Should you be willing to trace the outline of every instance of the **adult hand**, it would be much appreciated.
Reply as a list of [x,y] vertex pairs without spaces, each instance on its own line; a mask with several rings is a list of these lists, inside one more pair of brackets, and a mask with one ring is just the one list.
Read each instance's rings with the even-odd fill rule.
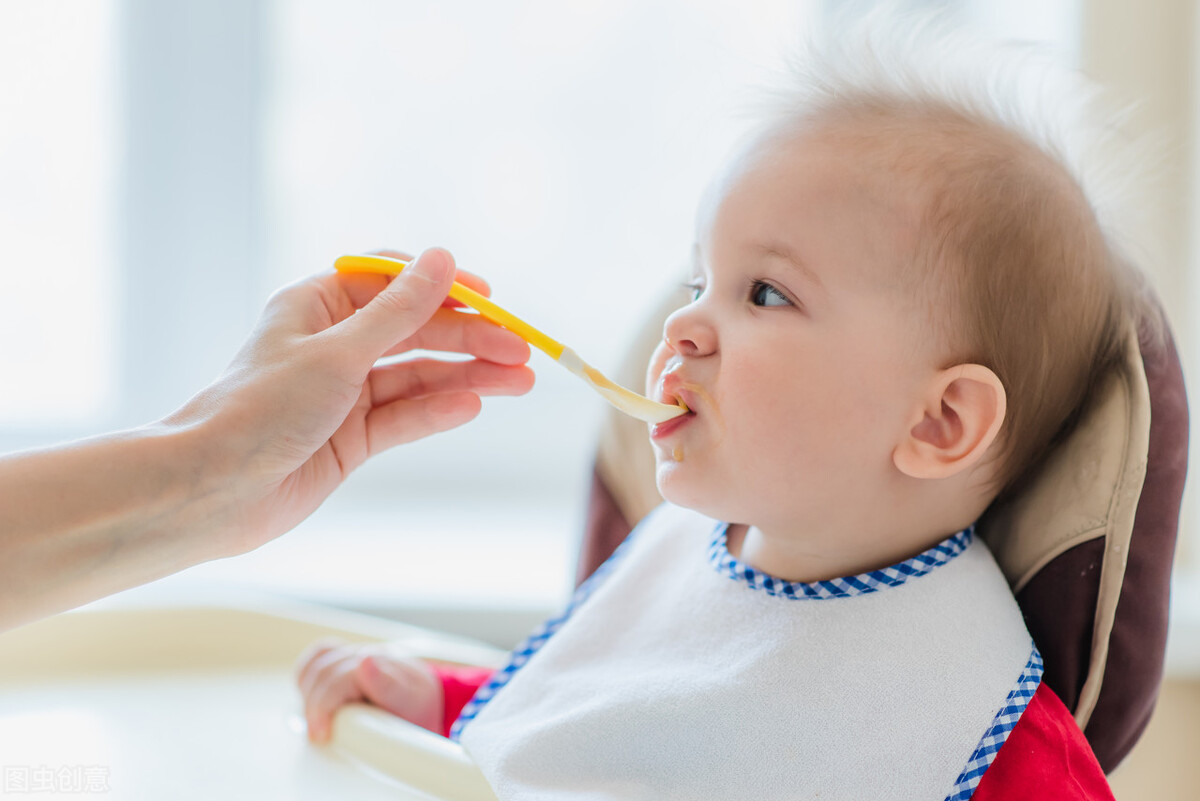
[[[197,563],[250,550],[289,529],[309,514],[361,462],[386,448],[465,423],[480,411],[480,395],[524,393],[533,385],[527,344],[478,316],[457,311],[445,300],[456,271],[449,253],[431,249],[390,283],[382,277],[326,274],[298,282],[273,296],[254,332],[223,376],[173,414],[155,424],[51,448],[0,457],[0,630],[168,575]],[[380,358],[416,349],[462,352],[475,358],[451,364],[427,359],[375,366]],[[458,277],[484,293],[488,288],[481,280],[463,273]]]
[[[270,300],[256,330],[221,378],[163,423],[169,426],[202,426],[231,501],[217,535],[227,538],[231,552],[246,551],[289,529],[312,512],[347,475],[369,457],[391,447],[465,424],[480,412],[482,395],[521,395],[533,386],[533,372],[525,365],[531,353],[525,341],[476,315],[459,311],[446,295],[457,274],[451,255],[436,248],[424,253],[393,280],[375,275],[326,274],[298,282],[277,292]],[[376,365],[377,360],[416,349],[455,352],[475,357],[466,361],[419,359]],[[490,288],[475,276],[458,272],[457,279],[486,295]],[[404,253],[388,252],[393,257],[409,259]]]

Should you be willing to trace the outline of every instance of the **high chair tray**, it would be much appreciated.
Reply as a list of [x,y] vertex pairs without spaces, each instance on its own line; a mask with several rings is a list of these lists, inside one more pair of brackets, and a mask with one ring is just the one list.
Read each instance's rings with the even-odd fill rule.
[[29,794],[41,798],[79,798],[94,793],[109,798],[170,799],[438,799],[468,801],[495,799],[480,773],[456,744],[374,709],[354,705],[338,713],[330,746],[318,747],[308,743],[292,671],[297,655],[316,638],[334,636],[353,641],[400,641],[412,653],[447,662],[490,665],[503,656],[493,648],[386,620],[308,607],[189,608],[111,609],[68,613],[0,635],[0,797]]

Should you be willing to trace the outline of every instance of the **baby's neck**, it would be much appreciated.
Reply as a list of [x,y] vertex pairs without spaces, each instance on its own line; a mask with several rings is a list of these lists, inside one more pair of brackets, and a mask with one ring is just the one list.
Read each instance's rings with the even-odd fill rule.
[[785,534],[768,533],[758,527],[734,524],[728,528],[727,545],[730,554],[743,563],[771,576],[785,581],[809,583],[856,575],[896,564],[918,554],[958,531],[951,531],[922,538],[902,537],[871,543],[871,547],[849,548],[832,537],[822,539],[819,545],[814,545],[814,540]]

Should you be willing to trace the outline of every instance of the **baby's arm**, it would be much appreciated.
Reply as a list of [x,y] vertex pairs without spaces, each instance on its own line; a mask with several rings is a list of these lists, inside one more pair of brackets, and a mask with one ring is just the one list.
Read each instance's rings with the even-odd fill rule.
[[333,716],[340,707],[348,703],[366,701],[433,732],[448,736],[448,730],[468,701],[493,672],[490,668],[454,667],[430,663],[415,658],[398,656],[379,644],[351,645],[333,641],[315,643],[297,662],[297,681],[303,696],[310,739],[316,742],[328,741]]
[[419,659],[399,656],[390,652],[384,644],[347,644],[334,641],[321,641],[309,648],[297,661],[297,681],[303,697],[309,736],[313,742],[326,742],[329,738],[333,715],[343,705],[355,702],[368,702],[424,728],[440,734],[443,730],[443,683],[429,664]]

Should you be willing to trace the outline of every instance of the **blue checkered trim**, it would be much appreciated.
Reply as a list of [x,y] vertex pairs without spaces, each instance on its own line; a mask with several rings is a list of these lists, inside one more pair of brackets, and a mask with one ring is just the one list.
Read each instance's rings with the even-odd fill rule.
[[494,673],[487,683],[482,686],[465,706],[450,730],[450,738],[455,741],[459,740],[462,730],[511,679],[515,674],[565,623],[579,606],[602,584],[604,579],[620,561],[637,532],[636,528],[603,564],[594,571],[592,575],[578,587],[564,610],[541,625],[512,652],[506,665]]
[[728,552],[727,537],[729,524],[723,523],[717,527],[709,551],[709,560],[719,572],[756,590],[761,590],[770,595],[797,600],[819,600],[843,598],[872,593],[888,587],[899,586],[911,579],[925,575],[963,553],[973,540],[974,526],[969,527],[910,559],[885,568],[847,577],[809,583],[787,581],[775,578],[737,560]]
[[996,715],[991,726],[983,736],[964,769],[957,779],[952,792],[946,797],[946,801],[967,801],[974,793],[983,775],[990,765],[1030,702],[1042,680],[1043,672],[1042,659],[1037,647],[1033,644],[1030,657],[1017,683]]

